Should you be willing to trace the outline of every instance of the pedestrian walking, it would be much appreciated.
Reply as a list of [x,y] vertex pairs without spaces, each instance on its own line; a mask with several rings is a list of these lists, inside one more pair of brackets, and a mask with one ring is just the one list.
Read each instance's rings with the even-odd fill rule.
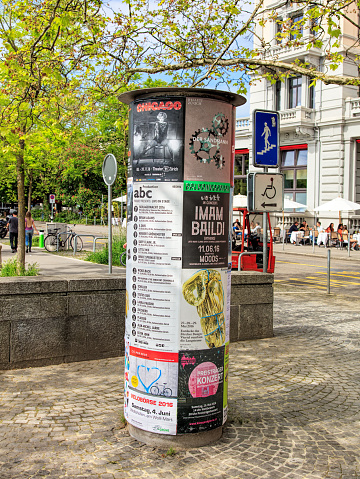
[[18,221],[17,212],[18,211],[14,210],[12,215],[9,219],[7,224],[7,228],[9,232],[10,243],[11,247],[12,253],[16,253],[17,251],[18,239]]
[[32,243],[32,239],[34,232],[34,231],[38,233],[39,233],[37,229],[33,219],[30,211],[27,211],[27,212],[25,216],[25,235],[26,253],[31,252]]

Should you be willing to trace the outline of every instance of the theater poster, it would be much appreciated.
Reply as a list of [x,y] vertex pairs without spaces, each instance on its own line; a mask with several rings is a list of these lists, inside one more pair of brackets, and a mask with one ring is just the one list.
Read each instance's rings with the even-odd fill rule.
[[131,144],[132,174],[135,181],[175,182],[183,181],[184,121],[184,99],[169,99],[167,100],[148,100],[135,102],[132,107],[132,118],[133,124],[131,132]]
[[186,98],[185,142],[184,157],[184,181],[214,181],[228,183],[231,177],[232,161],[232,156],[234,137],[232,132],[233,126],[233,108],[230,104],[216,100],[205,98]]

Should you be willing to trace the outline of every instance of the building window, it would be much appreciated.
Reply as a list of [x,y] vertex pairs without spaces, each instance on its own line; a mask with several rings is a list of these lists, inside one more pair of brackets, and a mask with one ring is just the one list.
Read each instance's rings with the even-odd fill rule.
[[275,110],[278,111],[281,109],[281,83],[282,83],[279,79],[275,84]]
[[237,150],[235,153],[235,160],[234,183],[234,194],[238,194],[247,195],[247,174],[249,170],[249,153],[247,149],[245,150]]
[[303,15],[299,13],[291,17],[291,27],[290,40],[294,40],[302,36],[303,32]]
[[315,109],[315,85],[311,85],[310,87],[309,85],[309,108]]
[[294,147],[294,149],[288,149],[292,147],[284,147],[281,152],[281,171],[284,175],[284,197],[296,201],[303,204],[307,204],[307,145],[298,145],[298,147]]
[[310,21],[310,34],[315,37],[317,37],[316,36],[318,32],[318,28],[317,28],[319,24],[319,18],[311,18]]
[[302,80],[301,76],[297,76],[289,79],[289,108],[294,108],[297,106],[301,105],[301,92]]
[[276,44],[280,45],[282,42],[282,37],[283,21],[282,19],[277,19],[275,23],[275,36]]

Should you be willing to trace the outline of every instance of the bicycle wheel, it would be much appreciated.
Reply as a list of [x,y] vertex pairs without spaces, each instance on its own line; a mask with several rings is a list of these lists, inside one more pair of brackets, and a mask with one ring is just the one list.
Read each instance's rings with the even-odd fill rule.
[[127,253],[125,252],[123,252],[120,257],[120,261],[121,265],[126,266],[126,259]]
[[[83,248],[83,242],[81,237],[77,237],[77,252],[80,252]],[[75,242],[75,238],[73,235],[70,240],[70,245],[73,250],[74,250]]]
[[163,393],[165,397],[170,397],[172,394],[172,390],[169,388],[164,388],[164,389]]
[[153,385],[150,389],[150,393],[153,395],[159,395],[159,389],[158,387],[154,385],[154,387]]
[[52,252],[56,251],[57,247],[57,239],[56,235],[54,235],[50,234],[46,236],[44,242],[45,249],[50,252]]

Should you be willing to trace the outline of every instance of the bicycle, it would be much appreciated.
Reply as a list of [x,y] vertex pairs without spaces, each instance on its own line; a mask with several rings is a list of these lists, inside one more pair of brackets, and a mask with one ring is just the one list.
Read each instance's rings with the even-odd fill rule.
[[[47,235],[44,240],[44,245],[46,250],[50,252],[58,251],[56,249],[69,249],[69,247],[74,250],[76,232],[70,229],[66,232],[64,232],[58,235],[59,228],[54,228],[52,232]],[[81,251],[83,247],[83,242],[81,237],[77,237],[77,251]]]
[[150,388],[150,392],[152,395],[169,397],[172,395],[172,391],[169,387],[168,389],[165,384],[162,386],[162,390],[158,388],[160,387],[156,385],[154,385]]
[[120,261],[121,265],[126,266],[127,252],[126,250],[127,244],[126,242],[123,246],[123,247],[125,250],[120,256]]

